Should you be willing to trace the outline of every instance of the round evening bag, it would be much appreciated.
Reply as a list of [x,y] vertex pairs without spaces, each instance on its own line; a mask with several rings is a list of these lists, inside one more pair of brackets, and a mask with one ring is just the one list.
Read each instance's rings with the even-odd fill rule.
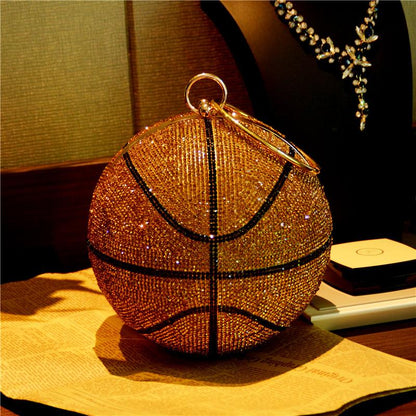
[[[282,134],[226,103],[227,91],[222,81],[212,74],[199,74],[190,81],[186,89],[186,100],[192,111],[160,122],[136,134],[105,168],[94,192],[90,209],[88,232],[89,257],[100,289],[124,323],[160,345],[184,353],[214,356],[247,349],[264,342],[290,325],[304,310],[318,289],[329,260],[332,226],[330,209],[322,187],[317,177],[319,169],[315,162],[286,139]],[[194,83],[203,79],[214,80],[222,89],[222,102],[202,100],[196,109],[191,103],[188,94]]]

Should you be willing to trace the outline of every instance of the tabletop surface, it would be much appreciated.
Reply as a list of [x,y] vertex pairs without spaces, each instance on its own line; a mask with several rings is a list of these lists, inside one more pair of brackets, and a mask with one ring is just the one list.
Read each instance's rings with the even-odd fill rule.
[[[409,320],[355,328],[333,331],[337,334],[358,343],[392,355],[411,360],[416,361],[416,331],[415,320]],[[385,397],[380,399],[367,401],[359,404],[345,411],[342,415],[349,416],[362,414],[371,415],[394,416],[406,416],[412,414],[416,414],[416,403],[413,392],[409,392]],[[2,400],[0,414],[6,416],[39,414],[37,413],[52,415],[75,415],[75,413],[64,411],[35,403],[13,400],[3,397]],[[300,326],[306,324],[303,321],[299,321]]]

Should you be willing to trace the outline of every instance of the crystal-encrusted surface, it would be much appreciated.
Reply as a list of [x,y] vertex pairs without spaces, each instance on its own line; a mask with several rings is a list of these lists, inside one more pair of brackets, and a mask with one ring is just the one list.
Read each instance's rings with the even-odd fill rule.
[[[220,118],[206,119],[187,114],[161,122],[133,137],[125,148],[116,155],[103,172],[93,195],[90,211],[88,238],[90,258],[99,286],[114,309],[125,323],[161,345],[181,352],[208,355],[223,354],[252,347],[267,340],[289,325],[305,308],[318,288],[329,259],[332,225],[330,210],[318,178],[293,166],[238,129]],[[289,146],[270,133],[253,124],[253,129],[286,153],[290,151]]]

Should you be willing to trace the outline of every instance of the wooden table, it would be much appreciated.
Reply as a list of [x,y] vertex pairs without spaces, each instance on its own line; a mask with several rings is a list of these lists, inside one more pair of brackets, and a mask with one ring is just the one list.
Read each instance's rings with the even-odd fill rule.
[[[411,360],[416,361],[416,320],[411,320],[349,329],[334,331],[337,334],[358,343],[392,355]],[[364,415],[403,416],[416,415],[416,401],[414,392],[410,392],[386,397],[361,403],[345,411],[341,415],[346,416]],[[6,416],[22,416],[38,414],[47,415],[76,415],[78,414],[34,403],[22,401],[16,401],[5,398],[2,401],[0,414]]]

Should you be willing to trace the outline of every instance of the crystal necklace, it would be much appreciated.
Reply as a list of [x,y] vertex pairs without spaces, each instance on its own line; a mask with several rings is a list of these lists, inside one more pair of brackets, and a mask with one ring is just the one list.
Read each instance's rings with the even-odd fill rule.
[[328,36],[324,38],[318,35],[313,28],[309,26],[290,1],[282,0],[275,0],[274,6],[278,14],[299,37],[302,42],[307,42],[314,50],[317,60],[326,60],[329,64],[338,63],[342,74],[342,79],[348,78],[352,79],[352,83],[358,99],[358,108],[356,115],[360,122],[360,130],[364,131],[368,114],[368,104],[365,97],[368,80],[364,76],[366,69],[372,65],[364,54],[371,48],[371,43],[377,40],[378,36],[374,32],[374,28],[377,17],[377,10],[378,0],[373,0],[369,2],[367,13],[360,26],[356,26],[355,30],[357,35],[357,39],[355,39],[355,46],[346,45],[342,52],[334,43],[332,39]]

